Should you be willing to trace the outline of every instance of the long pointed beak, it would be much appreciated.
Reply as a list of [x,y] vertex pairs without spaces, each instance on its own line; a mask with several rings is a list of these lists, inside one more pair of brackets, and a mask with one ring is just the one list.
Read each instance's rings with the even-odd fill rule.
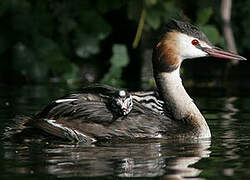
[[231,52],[222,50],[222,49],[215,47],[211,47],[213,48],[202,48],[203,51],[207,52],[209,56],[214,57],[226,59],[237,60],[247,60],[246,58]]

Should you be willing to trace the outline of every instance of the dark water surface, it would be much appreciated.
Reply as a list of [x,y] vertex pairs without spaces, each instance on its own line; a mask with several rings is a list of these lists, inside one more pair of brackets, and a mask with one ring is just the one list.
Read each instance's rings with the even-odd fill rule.
[[[63,142],[23,143],[5,142],[1,142],[0,147],[0,179],[66,179],[114,179],[135,177],[141,179],[250,179],[250,97],[225,97],[224,93],[214,89],[205,89],[200,94],[192,92],[193,97],[207,120],[213,136],[211,140],[203,140],[198,142],[152,141],[145,141],[106,143],[99,143],[94,145],[88,146]],[[0,129],[2,134],[5,125],[14,117],[21,114],[30,115],[37,112],[51,100],[58,98],[66,93],[70,92],[70,90],[53,86],[48,87],[44,86],[28,86],[26,87],[0,87]]]

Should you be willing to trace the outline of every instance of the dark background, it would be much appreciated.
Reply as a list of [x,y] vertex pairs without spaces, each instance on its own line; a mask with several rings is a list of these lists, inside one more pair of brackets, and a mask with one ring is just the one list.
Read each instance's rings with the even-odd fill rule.
[[[212,43],[228,50],[228,43],[223,34],[223,22],[221,16],[221,0],[214,0],[210,1],[204,0],[197,1],[171,0],[83,0],[42,0],[38,1],[28,0],[2,0],[0,6],[0,85],[16,85],[60,83],[79,86],[94,82],[100,82],[130,89],[150,89],[154,87],[154,82],[152,78],[151,61],[151,51],[154,41],[159,35],[162,28],[172,18],[188,21],[198,26],[205,32]],[[239,89],[243,87],[248,87],[249,65],[248,61],[235,64],[230,61],[208,58],[198,60],[186,61],[182,69],[185,86],[193,88],[207,88],[214,87],[242,93]],[[246,0],[232,2],[231,17],[231,25],[238,53],[247,58],[249,57],[250,23],[248,19],[250,12],[250,2]],[[143,26],[138,26],[141,21]]]

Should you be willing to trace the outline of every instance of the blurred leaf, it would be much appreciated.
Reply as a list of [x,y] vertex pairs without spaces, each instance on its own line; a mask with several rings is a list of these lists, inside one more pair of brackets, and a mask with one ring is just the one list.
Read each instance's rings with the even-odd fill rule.
[[217,44],[220,40],[220,35],[218,31],[215,26],[211,25],[204,25],[206,26],[202,26],[201,29],[207,36],[210,41],[214,44]]
[[108,73],[107,73],[101,81],[103,83],[109,84],[115,86],[121,86],[123,83],[122,79],[121,81],[122,69],[123,67],[127,66],[128,62],[129,64],[129,59],[126,46],[121,44],[114,44],[112,49],[113,53],[113,54],[110,60],[111,64],[111,66]]
[[145,3],[147,7],[149,7],[154,5],[159,1],[155,0],[145,0]]
[[202,9],[202,10],[198,12],[197,18],[197,22],[195,23],[199,26],[202,26],[208,23],[209,20],[213,13],[213,11],[211,7],[207,7],[209,8]]
[[152,6],[147,8],[147,12],[146,21],[153,29],[158,29],[162,23],[162,22],[166,22],[170,19],[178,15],[179,14],[179,10],[177,9],[175,4],[174,1],[157,1],[157,3],[156,4]]
[[120,68],[124,67],[129,63],[129,59],[126,46],[121,44],[114,44],[112,49],[113,55],[111,58],[110,63],[111,61],[112,66]]
[[85,11],[81,13],[79,26],[81,31],[86,33],[87,34],[92,35],[96,37],[101,40],[105,39],[111,32],[112,30],[111,26],[95,11],[91,10],[87,11]]
[[172,0],[173,1],[164,1],[166,2],[162,3],[162,7],[164,8],[162,15],[163,14],[162,16],[164,17],[164,22],[168,22],[171,18],[178,17],[180,14],[180,9],[177,8],[176,1]]
[[75,51],[78,56],[82,58],[87,58],[98,53],[99,53],[100,50],[99,45],[100,41],[104,39],[110,34],[112,29],[110,25],[96,12],[92,10],[87,10],[81,13],[80,22],[79,26],[82,27],[76,33],[73,43],[75,47]]
[[91,56],[92,55],[99,53],[100,50],[99,45],[99,39],[90,35],[83,33],[78,33],[76,37],[74,42],[76,54],[80,57],[83,58],[87,58]]
[[148,10],[147,13],[146,18],[146,22],[154,29],[160,28],[159,27],[161,23],[161,17],[159,13],[159,11],[151,9],[152,10]]

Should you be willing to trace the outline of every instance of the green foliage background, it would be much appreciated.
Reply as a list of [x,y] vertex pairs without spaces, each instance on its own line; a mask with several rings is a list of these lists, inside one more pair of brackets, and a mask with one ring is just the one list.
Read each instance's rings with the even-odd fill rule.
[[[81,81],[82,67],[84,66],[88,68],[88,63],[93,65],[97,75],[90,81],[99,81],[117,86],[126,86],[126,78],[124,78],[125,69],[134,66],[137,70],[143,59],[140,55],[144,50],[140,45],[140,40],[144,35],[145,32],[152,34],[159,31],[170,18],[182,19],[187,20],[201,27],[211,41],[216,45],[224,46],[224,40],[221,34],[219,14],[219,0],[210,1],[152,0],[76,0],[72,1],[64,0],[4,0],[0,2],[0,55],[1,59],[0,64],[0,83],[30,83],[53,82],[65,82],[72,83]],[[233,8],[233,26],[238,38],[243,30],[246,34],[246,36],[239,46],[239,51],[247,51],[250,35],[247,30],[249,22],[245,20],[246,24],[242,22],[235,23],[242,17],[239,13],[235,13]],[[250,11],[248,7],[249,2],[245,0],[240,3],[235,1],[233,6],[237,9],[242,8],[242,15],[248,15]],[[128,72],[129,76],[136,76],[132,72]],[[142,16],[142,11],[146,13]],[[138,25],[141,20],[141,26]],[[134,41],[134,49],[132,46]],[[239,23],[239,26],[234,26]]]

